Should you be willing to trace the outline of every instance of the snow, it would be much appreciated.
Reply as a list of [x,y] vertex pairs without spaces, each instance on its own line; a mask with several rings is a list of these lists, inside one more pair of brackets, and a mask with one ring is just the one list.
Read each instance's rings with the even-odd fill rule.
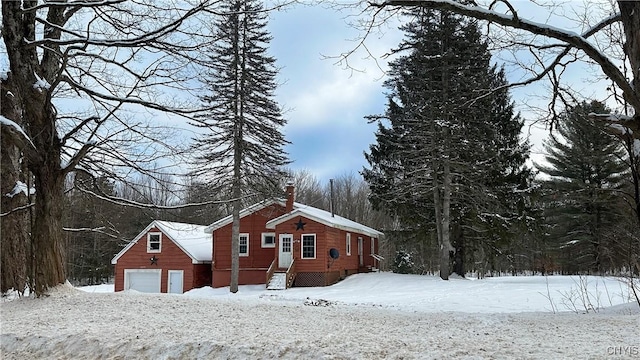
[[205,262],[211,261],[212,257],[213,247],[211,235],[205,232],[207,226],[165,221],[156,220],[152,222],[113,258],[111,264],[117,264],[118,259],[142,238],[149,232],[151,228],[156,227],[166,235],[179,247],[188,255],[191,257],[194,263]]
[[620,134],[622,135],[625,134],[632,135],[633,133],[633,131],[627,127],[623,126],[619,124],[618,124],[615,123],[607,125],[611,128],[615,130]]
[[26,196],[35,194],[35,190],[34,188],[28,189],[28,186],[24,183],[20,181],[16,181],[16,183],[14,187],[11,192],[10,192],[4,195],[7,197],[12,198],[17,195],[23,192]]
[[[266,225],[267,228],[274,229],[276,225],[296,217],[301,216],[306,217],[329,226],[345,230],[359,233],[373,237],[379,237],[382,233],[374,229],[337,215],[332,216],[330,212],[296,202],[294,202],[292,211],[272,220],[268,221]],[[281,200],[273,200],[263,201],[252,205],[240,211],[240,219],[254,212],[274,204],[278,204],[284,207],[287,200],[279,199]],[[230,215],[216,221],[207,227],[206,231],[210,233],[231,223],[233,217]]]
[[211,261],[212,253],[212,238],[210,234],[205,233],[206,226],[164,221],[155,221],[157,227],[175,242],[193,258],[199,261]]
[[627,115],[612,113],[614,114],[608,113],[603,114],[593,113],[593,112],[588,114],[588,117],[593,118],[599,119],[604,121],[615,122],[628,122],[633,120],[633,117]]
[[35,146],[29,137],[26,133],[22,128],[22,127],[13,121],[1,115],[0,116],[0,124],[3,125],[7,126],[12,127],[18,132],[35,148]]
[[[127,292],[111,293],[112,285],[84,287],[81,292],[67,285],[40,299],[26,298],[0,303],[2,322],[0,347],[3,359],[40,358],[145,358],[163,359],[186,358],[299,359],[442,359],[447,358],[470,359],[520,358],[537,359],[562,358],[605,358],[613,354],[634,354],[639,347],[640,321],[639,305],[628,302],[624,283],[612,278],[553,276],[496,277],[479,280],[454,279],[446,282],[431,276],[403,275],[387,273],[355,274],[333,286],[317,288],[296,288],[280,291],[267,291],[263,285],[241,286],[238,293],[232,295],[227,288],[213,289],[209,287],[192,290],[182,295]],[[587,313],[567,311],[553,314],[549,309],[548,292],[559,307],[564,295],[586,281],[595,301],[597,297],[605,308]]]
[[293,210],[290,212],[266,222],[266,228],[275,229],[276,225],[300,216],[308,218],[326,225],[348,231],[351,231],[373,237],[378,237],[383,234],[376,230],[356,222],[334,214],[333,217],[330,212],[320,209],[298,203],[294,203]]
[[46,80],[39,77],[37,73],[34,72],[34,75],[36,79],[36,81],[33,86],[33,88],[41,91],[43,89],[49,90],[51,86]]

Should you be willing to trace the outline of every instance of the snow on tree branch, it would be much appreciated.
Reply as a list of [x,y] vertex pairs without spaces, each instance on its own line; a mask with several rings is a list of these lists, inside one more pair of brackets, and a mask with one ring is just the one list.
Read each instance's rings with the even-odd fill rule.
[[22,138],[22,140],[26,140],[34,149],[36,147],[35,146],[28,135],[26,133],[22,128],[22,127],[13,121],[1,115],[0,116],[0,125],[7,127],[13,132],[20,134]]
[[[491,22],[506,27],[524,30],[531,33],[562,41],[572,47],[580,50],[599,65],[604,73],[622,90],[625,98],[633,108],[640,108],[640,96],[618,67],[604,54],[593,45],[582,35],[567,30],[521,18],[516,13],[510,14],[503,14],[493,10],[474,5],[467,5],[451,0],[391,0],[379,2],[370,2],[369,5],[374,8],[420,7],[450,11],[474,18]],[[619,21],[621,14],[615,14],[603,20],[586,32],[588,34],[598,30],[609,24]]]

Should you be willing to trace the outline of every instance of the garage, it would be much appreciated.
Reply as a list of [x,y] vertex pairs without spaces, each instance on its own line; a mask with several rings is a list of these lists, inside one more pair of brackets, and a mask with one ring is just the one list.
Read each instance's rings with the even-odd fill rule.
[[124,290],[133,290],[148,293],[161,293],[161,269],[124,269]]

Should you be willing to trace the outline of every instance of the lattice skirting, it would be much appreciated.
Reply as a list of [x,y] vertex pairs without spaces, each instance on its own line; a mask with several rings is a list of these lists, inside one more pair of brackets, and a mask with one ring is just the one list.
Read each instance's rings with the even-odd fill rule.
[[340,280],[340,271],[333,271],[335,272],[321,273],[323,272],[303,273],[298,273],[294,282],[294,286],[298,287],[302,287],[323,286],[334,284]]

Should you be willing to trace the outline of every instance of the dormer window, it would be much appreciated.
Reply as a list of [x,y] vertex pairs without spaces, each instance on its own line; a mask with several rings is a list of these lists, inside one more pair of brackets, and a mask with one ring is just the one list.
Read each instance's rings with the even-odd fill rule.
[[148,233],[147,240],[147,252],[150,253],[157,253],[161,252],[161,233]]

